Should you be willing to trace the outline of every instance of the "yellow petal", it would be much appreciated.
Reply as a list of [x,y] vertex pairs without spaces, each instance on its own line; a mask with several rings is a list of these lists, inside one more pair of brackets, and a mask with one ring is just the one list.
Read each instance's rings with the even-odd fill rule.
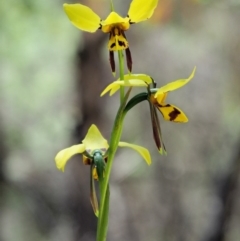
[[109,94],[111,96],[116,93],[116,91],[120,88],[120,84],[119,86],[114,86],[116,87],[112,88]]
[[55,159],[56,165],[59,170],[64,171],[65,166],[67,162],[72,156],[76,154],[83,153],[85,150],[85,146],[82,144],[78,144],[80,145],[75,145],[68,148],[62,150],[56,155]]
[[151,17],[158,3],[158,0],[133,0],[130,5],[129,12],[128,10],[128,15],[130,19],[130,23],[135,23],[146,20]]
[[157,106],[162,115],[163,115],[164,119],[170,121],[183,123],[188,122],[188,119],[182,110],[181,110],[177,107],[173,105],[169,104],[164,104],[166,105]]
[[144,159],[147,163],[149,166],[151,163],[151,157],[149,151],[145,148],[141,146],[136,145],[125,142],[119,142],[118,146],[121,147],[128,147],[133,149],[139,153]]
[[66,13],[69,19],[75,27],[76,27],[84,31],[91,32],[95,32],[100,26],[100,22],[101,20],[99,16],[95,13],[88,7],[81,4],[64,4],[63,6]]
[[196,69],[196,67],[194,67],[193,71],[189,77],[190,78],[184,79],[180,79],[170,83],[158,89],[158,90],[155,95],[155,99],[158,94],[164,93],[175,90],[176,89],[180,88],[187,84],[194,76]]
[[85,146],[86,151],[90,154],[91,154],[91,152],[95,150],[101,150],[104,155],[109,146],[107,140],[103,138],[102,134],[100,132],[96,126],[97,125],[92,124],[88,131],[87,135],[86,136],[82,142]]
[[146,87],[148,86],[143,80],[139,79],[131,79],[127,80],[121,81],[121,85],[123,86],[132,87]]
[[117,26],[116,25],[121,29],[125,31],[126,30],[130,27],[129,20],[126,16],[126,18],[121,17],[120,15],[113,11],[113,12],[110,13],[106,19],[101,21],[101,26],[102,26],[101,30],[105,33],[107,33],[111,31],[113,27]]
[[152,93],[150,100],[151,98],[152,103],[163,104],[165,104],[165,101],[167,97],[168,93],[168,92],[164,93],[157,93],[157,96],[153,94]]
[[[137,85],[137,82],[135,86],[147,86],[146,84],[148,84],[149,85],[153,83],[153,79],[151,78],[152,77],[144,74],[126,74],[128,75],[124,75],[124,80],[138,80],[140,84],[141,82],[145,83],[145,85]],[[119,78],[118,80],[120,80]]]
[[[145,76],[144,75],[142,79],[139,79],[135,76],[131,75],[130,76],[132,77],[125,78],[125,75],[124,78],[126,80],[119,80],[115,81],[106,87],[103,91],[100,96],[102,96],[106,94],[106,93],[110,91],[110,96],[112,96],[115,92],[119,90],[120,86],[131,87],[135,86],[136,87],[146,87],[149,85],[145,82],[150,80]],[[146,79],[146,81],[142,80],[145,79]],[[135,78],[136,77],[136,79],[132,79]]]
[[110,96],[114,94],[120,87],[120,83],[119,82],[121,81],[116,81],[112,83],[107,86],[103,91],[100,96],[102,96],[106,94],[107,92],[111,91],[110,94]]

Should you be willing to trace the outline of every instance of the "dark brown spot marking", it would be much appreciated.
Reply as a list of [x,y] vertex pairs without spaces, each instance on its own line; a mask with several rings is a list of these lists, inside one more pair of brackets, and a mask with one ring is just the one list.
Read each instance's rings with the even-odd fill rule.
[[116,45],[116,43],[112,43],[110,47],[110,48],[114,48]]
[[126,47],[125,42],[118,40],[118,42],[119,46],[123,46]]
[[[181,112],[180,111],[173,107],[175,109],[173,111],[169,113],[170,121],[174,121],[177,117],[180,113],[181,115]],[[165,105],[168,106],[170,105]]]

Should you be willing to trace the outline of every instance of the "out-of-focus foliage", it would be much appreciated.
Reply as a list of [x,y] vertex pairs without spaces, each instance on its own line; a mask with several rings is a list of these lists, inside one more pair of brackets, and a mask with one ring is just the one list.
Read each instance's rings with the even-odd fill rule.
[[[197,66],[196,76],[187,87],[169,94],[168,101],[181,107],[189,119],[189,123],[177,125],[162,121],[162,131],[168,154],[166,157],[159,156],[152,139],[150,115],[147,104],[141,103],[127,117],[122,140],[132,142],[148,147],[152,154],[153,164],[148,169],[132,151],[121,152],[116,158],[111,183],[111,208],[109,240],[161,240],[208,241],[210,236],[218,229],[218,223],[223,219],[221,215],[226,208],[222,194],[228,194],[223,187],[231,173],[238,175],[239,158],[240,128],[238,118],[240,114],[240,27],[240,0],[161,0],[153,18],[140,26],[134,25],[126,33],[132,53],[134,73],[144,73],[153,76],[159,87],[173,80],[187,77],[194,66]],[[73,64],[79,45],[84,47],[89,35],[83,35],[69,23],[62,8],[62,1],[32,0],[7,0],[0,4],[0,109],[1,127],[4,134],[3,142],[7,147],[7,158],[3,160],[6,182],[1,186],[0,227],[1,238],[6,241],[59,240],[93,240],[89,230],[81,230],[82,223],[74,223],[72,217],[78,215],[67,211],[72,204],[74,197],[81,197],[83,205],[91,209],[88,199],[78,189],[78,175],[72,175],[74,162],[69,163],[64,174],[57,172],[54,162],[55,153],[68,145],[75,124],[74,117],[79,115],[75,100],[80,91],[75,88],[76,71]],[[228,218],[223,240],[235,241],[240,239],[239,226],[240,219],[239,192],[239,185],[236,181],[230,208],[232,213]],[[117,106],[114,97],[105,96],[107,104],[99,111],[104,112],[106,130],[103,135],[108,137]],[[89,6],[104,18],[103,12],[109,13],[108,1],[85,0],[80,2]],[[114,0],[115,8],[123,13],[128,9],[130,0]],[[107,38],[102,48],[102,56],[105,60],[105,66],[101,69],[108,69]],[[114,79],[103,80],[109,83]],[[86,168],[80,163],[77,167]],[[89,185],[84,183],[88,192]],[[89,66],[91,72],[96,71]]]
[[53,149],[56,140],[63,140],[68,128],[72,125],[70,114],[73,111],[70,108],[71,99],[69,97],[73,80],[70,62],[74,53],[77,42],[77,34],[69,25],[62,10],[61,1],[33,1],[29,0],[13,1],[11,0],[2,4],[1,9],[0,37],[1,43],[0,49],[1,53],[0,59],[1,63],[1,69],[0,73],[1,81],[1,114],[5,123],[6,140],[10,148],[9,157],[7,164],[7,169],[11,175],[14,170],[14,177],[25,175],[32,167],[49,169],[49,163],[58,147]]
[[[0,112],[3,130],[5,136],[4,141],[8,148],[8,155],[4,163],[4,170],[6,178],[11,185],[4,186],[5,199],[1,197],[2,201],[6,200],[1,211],[1,232],[3,240],[41,240],[41,230],[37,230],[33,221],[36,205],[42,205],[31,201],[36,200],[42,203],[38,188],[31,194],[31,190],[27,191],[24,183],[32,184],[36,182],[40,188],[52,192],[47,183],[41,181],[49,178],[46,173],[55,171],[54,157],[57,151],[68,142],[68,136],[73,124],[72,117],[75,108],[71,106],[73,99],[71,92],[73,84],[73,66],[71,65],[79,36],[69,25],[63,12],[61,1],[42,1],[22,0],[18,1],[10,0],[1,2],[0,13],[1,17],[0,26]],[[40,196],[37,198],[30,198]]]

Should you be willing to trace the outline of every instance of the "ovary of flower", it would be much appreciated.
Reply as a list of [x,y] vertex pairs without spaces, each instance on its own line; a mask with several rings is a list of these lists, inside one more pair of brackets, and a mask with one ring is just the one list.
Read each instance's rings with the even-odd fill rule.
[[[55,159],[56,165],[59,170],[64,171],[65,166],[68,160],[73,156],[77,154],[82,154],[83,156],[83,160],[84,164],[89,164],[88,159],[85,155],[85,151],[88,155],[88,156],[92,156],[95,151],[96,150],[101,151],[102,155],[105,156],[109,146],[107,141],[102,135],[98,129],[95,125],[91,125],[86,136],[82,142],[81,144],[75,145],[68,148],[62,150],[56,155]],[[119,142],[118,146],[121,147],[128,147],[133,149],[139,153],[144,159],[147,163],[149,166],[151,163],[151,157],[148,150],[146,148],[136,145],[125,142]]]
[[108,46],[109,50],[112,51],[123,50],[128,48],[128,42],[124,33],[124,31],[128,30],[131,24],[140,22],[146,20],[151,17],[158,3],[158,0],[133,0],[130,5],[128,13],[126,17],[122,17],[117,13],[113,11],[109,14],[105,20],[101,20],[101,18],[92,10],[88,7],[84,5],[80,4],[64,4],[64,9],[68,17],[74,26],[84,31],[93,33],[100,29],[105,33],[109,33],[110,34]]

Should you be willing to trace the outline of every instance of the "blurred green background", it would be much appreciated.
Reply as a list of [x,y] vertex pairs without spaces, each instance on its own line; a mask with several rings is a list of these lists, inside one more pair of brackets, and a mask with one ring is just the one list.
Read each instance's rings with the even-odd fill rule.
[[[111,208],[108,240],[173,241],[240,241],[240,185],[239,181],[240,163],[240,30],[240,0],[161,0],[152,18],[148,21],[132,26],[126,34],[129,41],[133,60],[133,73],[143,73],[151,75],[160,86],[177,79],[188,77],[194,66],[198,66],[195,78],[185,87],[169,94],[168,102],[177,106],[185,112],[189,119],[188,124],[177,124],[161,121],[164,141],[168,152],[168,156],[160,156],[157,151],[152,136],[149,108],[147,103],[141,103],[129,113],[126,119],[122,140],[135,143],[147,147],[152,155],[153,163],[149,168],[137,154],[130,150],[120,149],[116,157],[111,178]],[[69,162],[64,173],[60,173],[55,167],[54,158],[58,151],[68,146],[81,141],[90,125],[96,123],[105,137],[109,138],[113,121],[118,107],[118,96],[100,98],[99,95],[105,86],[113,81],[108,60],[107,42],[108,36],[99,32],[95,34],[83,33],[71,25],[62,8],[64,1],[4,0],[0,3],[0,192],[0,241],[55,241],[95,240],[96,222],[89,200],[89,167],[82,164],[81,156],[77,156]],[[104,19],[109,12],[110,6],[107,0],[87,0],[78,2],[89,6]],[[129,7],[130,0],[114,0],[115,10],[125,16]]]

